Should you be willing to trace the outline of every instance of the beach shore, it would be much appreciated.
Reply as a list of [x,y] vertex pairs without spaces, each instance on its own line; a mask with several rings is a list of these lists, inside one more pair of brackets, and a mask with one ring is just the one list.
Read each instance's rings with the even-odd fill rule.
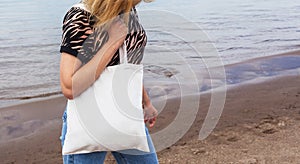
[[[226,102],[222,115],[216,127],[211,135],[204,140],[199,140],[198,136],[207,112],[210,102],[210,93],[201,95],[199,111],[193,124],[186,134],[177,142],[173,145],[159,152],[158,155],[160,163],[247,163],[300,163],[299,153],[300,149],[298,145],[300,141],[300,79],[299,74],[292,76],[270,77],[267,81],[256,83],[251,83],[234,87],[227,91]],[[60,96],[58,97],[40,101],[8,107],[0,109],[0,163],[62,163],[60,142],[59,138],[61,129],[61,117],[65,107],[66,99]],[[168,99],[163,111],[159,115],[155,128],[151,129],[151,132],[156,132],[165,127],[174,120],[176,114],[176,110],[180,104],[180,98]],[[108,156],[106,163],[114,163],[113,157]]]

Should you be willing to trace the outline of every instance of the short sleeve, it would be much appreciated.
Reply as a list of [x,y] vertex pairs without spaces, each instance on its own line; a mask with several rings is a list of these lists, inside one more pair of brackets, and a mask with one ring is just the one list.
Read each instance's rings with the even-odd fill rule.
[[62,38],[61,42],[60,51],[61,53],[64,52],[72,55],[79,58],[81,61],[85,61],[85,60],[82,56],[78,55],[79,51],[82,47],[85,40],[88,36],[87,31],[92,30],[92,27],[89,22],[89,13],[82,9],[83,8],[76,7],[72,7],[66,14],[63,21],[62,34]]

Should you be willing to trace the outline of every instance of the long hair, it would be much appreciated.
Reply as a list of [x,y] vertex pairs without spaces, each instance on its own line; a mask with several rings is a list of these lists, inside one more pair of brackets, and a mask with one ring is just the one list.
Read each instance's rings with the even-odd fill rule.
[[125,18],[125,22],[128,22],[128,17],[126,13],[129,13],[134,6],[141,2],[141,0],[82,0],[82,1],[85,6],[91,13],[91,15],[95,18],[95,26],[101,25],[104,23],[106,23],[111,20],[118,16],[120,13],[124,13]]

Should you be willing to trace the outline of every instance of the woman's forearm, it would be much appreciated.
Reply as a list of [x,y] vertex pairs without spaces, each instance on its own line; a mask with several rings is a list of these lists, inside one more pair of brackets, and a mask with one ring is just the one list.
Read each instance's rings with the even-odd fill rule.
[[143,106],[149,106],[151,103],[150,99],[145,88],[144,87],[143,85],[143,99],[142,97],[143,101],[142,99],[143,103]]
[[73,98],[79,95],[88,88],[98,79],[105,68],[112,58],[114,54],[115,54],[119,47],[118,47],[110,41],[106,42],[103,46],[97,53],[90,61],[75,72],[72,77],[72,92]]

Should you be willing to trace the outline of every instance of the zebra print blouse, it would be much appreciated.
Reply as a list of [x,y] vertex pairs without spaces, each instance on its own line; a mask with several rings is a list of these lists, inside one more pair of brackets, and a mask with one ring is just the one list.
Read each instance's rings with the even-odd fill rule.
[[[78,58],[82,63],[82,64],[86,64],[108,40],[108,33],[101,28],[94,28],[93,26],[95,22],[94,19],[88,11],[81,7],[75,5],[67,12],[64,18],[63,23],[62,32],[63,30],[60,52],[64,52],[74,56]],[[129,20],[129,33],[126,37],[125,42],[127,47],[128,57],[128,62],[135,64],[140,64],[142,60],[144,52],[145,47],[147,42],[147,37],[145,31],[142,26],[139,22],[137,13],[134,7],[130,13]],[[107,66],[119,64],[119,52],[117,51]],[[92,30],[92,35],[87,33]]]

